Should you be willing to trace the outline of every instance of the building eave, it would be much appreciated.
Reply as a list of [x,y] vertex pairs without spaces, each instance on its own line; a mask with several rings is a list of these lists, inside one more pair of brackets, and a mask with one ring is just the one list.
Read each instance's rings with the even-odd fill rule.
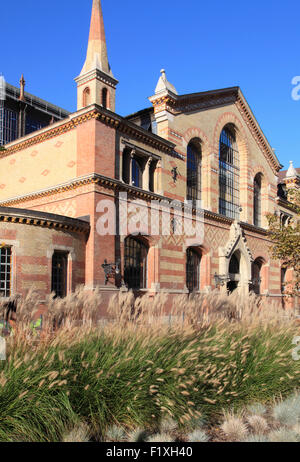
[[55,137],[76,128],[77,126],[90,120],[95,119],[118,130],[123,133],[133,137],[135,139],[141,141],[150,146],[163,152],[171,154],[174,152],[175,144],[148,131],[119,115],[97,105],[92,105],[74,113],[70,114],[68,118],[59,121],[52,125],[39,130],[5,145],[5,151],[0,153],[0,158],[5,157],[34,145]]
[[90,226],[88,222],[82,220],[49,213],[25,209],[21,209],[9,207],[4,207],[0,206],[0,222],[12,223],[16,223],[53,229],[60,231],[66,231],[88,235],[90,231]]

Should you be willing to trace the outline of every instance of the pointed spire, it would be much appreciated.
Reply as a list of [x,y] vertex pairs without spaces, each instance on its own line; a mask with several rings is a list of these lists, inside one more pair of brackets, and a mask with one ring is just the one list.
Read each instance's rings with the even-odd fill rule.
[[23,73],[20,80],[20,94],[19,99],[20,101],[24,101],[25,99],[25,83],[26,83],[24,78]]
[[112,76],[111,70],[108,62],[106,41],[105,34],[103,15],[102,11],[101,0],[93,0],[88,46],[86,60],[82,70],[81,75],[95,69],[99,69],[103,72]]

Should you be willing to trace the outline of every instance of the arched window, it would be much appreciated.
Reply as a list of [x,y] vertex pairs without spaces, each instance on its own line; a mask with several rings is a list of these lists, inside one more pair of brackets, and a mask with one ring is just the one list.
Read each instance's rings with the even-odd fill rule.
[[282,303],[282,307],[285,308],[286,306],[286,301],[285,296],[286,292],[287,280],[287,268],[285,267],[281,267],[281,287]]
[[219,150],[219,189],[220,193],[219,200],[219,213],[230,218],[239,219],[239,187],[240,189],[239,180],[240,176],[239,163],[239,153],[234,129],[229,124],[221,131]]
[[55,251],[52,258],[52,285],[51,290],[55,293],[55,297],[62,298],[66,296],[67,290],[67,276],[68,256],[68,252],[59,251]]
[[130,154],[131,150],[127,148],[125,148],[123,152],[122,159],[122,178],[125,183],[128,184],[130,183],[130,175],[131,159]]
[[130,236],[125,239],[124,258],[124,281],[129,289],[142,289],[147,288],[147,263],[148,247],[142,242],[140,240]]
[[252,283],[251,288],[254,293],[258,295],[260,295],[261,291],[261,281],[262,283],[261,272],[263,261],[259,258],[253,262],[252,267]]
[[201,199],[201,163],[202,159],[201,146],[200,142],[197,140],[193,140],[188,144],[187,151],[187,200],[191,200],[194,202]]
[[281,270],[281,294],[283,294],[285,293],[286,285],[287,268],[286,267],[282,267]]
[[88,87],[86,87],[83,92],[83,107],[89,106],[90,104],[90,88]]
[[11,247],[5,247],[0,247],[0,297],[9,297],[11,294],[12,266],[12,251]]
[[261,223],[262,205],[262,197],[261,193],[262,187],[262,176],[259,172],[255,177],[254,182],[254,225],[258,227],[261,227]]
[[134,157],[133,157],[131,166],[132,170],[132,185],[137,187],[142,188],[142,168],[140,162]]
[[107,88],[103,88],[102,91],[102,105],[104,109],[107,109],[108,103],[108,92]]
[[201,258],[197,250],[192,248],[188,248],[186,254],[186,285],[189,291],[189,292],[198,291],[200,288],[200,264]]

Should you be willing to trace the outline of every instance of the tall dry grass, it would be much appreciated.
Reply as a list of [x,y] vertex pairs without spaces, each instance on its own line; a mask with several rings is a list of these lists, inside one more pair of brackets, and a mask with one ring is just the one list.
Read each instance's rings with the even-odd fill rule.
[[80,288],[75,293],[62,300],[48,299],[49,310],[44,317],[43,329],[39,334],[30,329],[30,323],[40,306],[38,295],[32,292],[19,304],[18,327],[7,343],[8,359],[0,364],[0,441],[58,441],[81,422],[88,424],[93,439],[102,440],[108,427],[120,424],[128,433],[136,426],[156,429],[165,418],[175,419],[181,426],[193,426],[200,416],[213,419],[222,414],[223,409],[238,408],[254,401],[267,402],[279,394],[286,395],[299,386],[299,365],[292,358],[292,340],[297,332],[291,313],[285,313],[274,305],[262,301],[255,296],[239,297],[234,294],[228,297],[215,293],[206,295],[182,296],[175,299],[170,314],[163,311],[167,301],[167,293],[135,300],[132,293],[121,293],[112,299],[109,305],[106,323],[97,323],[97,313],[101,300],[100,291],[90,292]]

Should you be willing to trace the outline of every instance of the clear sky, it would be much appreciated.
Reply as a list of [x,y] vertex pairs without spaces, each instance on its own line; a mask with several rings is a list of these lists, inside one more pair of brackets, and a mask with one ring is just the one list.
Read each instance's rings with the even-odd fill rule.
[[[148,96],[153,95],[161,67],[166,69],[168,79],[180,94],[204,91],[233,86],[240,86],[266,136],[285,168],[292,159],[300,167],[300,102],[292,99],[292,78],[300,75],[300,0],[253,0],[249,2],[238,0],[221,1],[193,0],[102,0],[109,58],[113,73],[120,82],[117,93],[117,112],[123,116],[149,106]],[[71,111],[76,110],[76,87],[73,79],[79,74],[84,62],[88,35],[92,0],[18,0],[10,1],[2,0],[0,6],[0,71],[10,84],[19,85],[20,74],[24,73],[27,91]]]

